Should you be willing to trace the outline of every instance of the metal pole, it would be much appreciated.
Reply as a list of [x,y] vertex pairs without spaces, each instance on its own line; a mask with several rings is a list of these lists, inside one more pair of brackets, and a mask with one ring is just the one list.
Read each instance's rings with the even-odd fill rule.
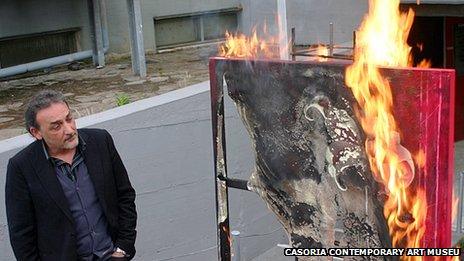
[[295,51],[295,37],[296,37],[295,33],[295,29],[293,26],[291,29],[291,55],[292,61],[295,61],[296,60]]
[[106,10],[107,12],[106,5],[106,0],[100,0],[100,11],[101,19],[102,31],[103,45],[104,49],[107,49],[109,46],[109,36],[107,22],[107,15]]
[[101,10],[100,0],[88,0],[88,6],[90,22],[90,27],[92,43],[93,57],[93,62],[96,67],[100,68],[105,66],[105,57],[104,53],[102,29]]
[[352,57],[353,55],[353,60],[355,59],[356,47],[356,36],[357,38],[356,33],[356,31],[353,31],[353,50]]
[[226,181],[227,175],[226,144],[225,125],[223,81],[224,74],[222,69],[223,65],[220,61],[210,60],[209,68],[210,72],[210,90],[211,100],[213,144],[213,157],[215,177],[216,199],[217,232],[218,252],[218,261],[231,261],[231,243],[229,221],[228,194],[228,189]]
[[205,41],[204,30],[204,25],[203,16],[201,16],[199,17],[200,27],[200,41],[203,42]]
[[286,0],[277,0],[278,14],[279,39],[279,43],[280,57],[281,60],[289,60],[290,56],[289,57],[289,52],[287,26],[287,17]]
[[329,26],[330,28],[330,34],[329,38],[330,36],[329,51],[329,56],[333,56],[334,44],[334,27],[333,22],[330,22]]
[[239,261],[241,260],[240,251],[240,232],[235,230],[231,232],[232,238],[232,244],[233,248],[232,257],[232,261]]
[[132,69],[134,74],[143,78],[147,76],[146,68],[145,55],[143,40],[143,33],[142,18],[141,11],[140,0],[127,0],[127,4],[129,16],[129,24],[131,44],[131,51]]
[[19,65],[0,69],[0,78],[16,75],[28,72],[50,67],[75,61],[86,59],[93,57],[93,50],[88,50],[84,51],[70,54],[51,58],[46,59],[29,63]]

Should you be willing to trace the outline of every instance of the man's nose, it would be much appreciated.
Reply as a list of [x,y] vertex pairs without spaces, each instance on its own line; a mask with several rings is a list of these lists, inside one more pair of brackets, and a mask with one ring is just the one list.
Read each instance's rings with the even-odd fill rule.
[[72,122],[70,123],[65,123],[65,133],[67,134],[71,134],[75,132],[75,127],[73,123]]

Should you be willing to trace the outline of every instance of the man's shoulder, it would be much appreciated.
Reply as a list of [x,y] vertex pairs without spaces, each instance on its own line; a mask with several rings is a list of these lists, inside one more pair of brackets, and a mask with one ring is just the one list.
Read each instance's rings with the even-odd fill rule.
[[107,130],[103,129],[89,128],[81,128],[83,129],[79,129],[78,132],[93,137],[99,137],[101,138],[106,137],[110,135]]
[[106,142],[111,135],[110,135],[108,131],[104,129],[90,128],[81,128],[83,129],[78,129],[78,132],[81,137],[85,139],[84,140],[86,143],[89,139],[98,143],[102,142]]
[[33,154],[36,149],[36,147],[40,145],[40,141],[36,140],[35,141],[31,143],[27,146],[14,155],[14,156],[10,158],[11,161],[18,162],[22,162],[30,158],[31,154]]

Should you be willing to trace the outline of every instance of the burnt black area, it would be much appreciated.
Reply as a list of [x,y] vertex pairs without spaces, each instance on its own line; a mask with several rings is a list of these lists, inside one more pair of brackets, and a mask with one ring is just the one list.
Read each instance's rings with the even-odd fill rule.
[[[346,184],[350,186],[354,184],[366,184],[366,179],[362,176],[364,171],[363,170],[356,166],[348,166],[342,174],[339,179],[341,183]],[[362,188],[362,186],[352,186],[358,188]]]
[[298,203],[293,206],[291,210],[292,212],[291,214],[293,218],[293,224],[296,226],[302,226],[307,225],[313,223],[313,218],[315,214],[316,210],[316,208],[315,207],[305,203]]
[[[354,99],[344,83],[344,66],[334,65],[328,69],[315,65],[311,66],[307,65],[281,63],[277,62],[267,63],[261,63],[237,61],[228,61],[224,66],[223,70],[229,96],[233,99],[246,115],[250,130],[254,132],[253,137],[259,159],[257,163],[258,167],[265,170],[263,175],[268,175],[269,180],[277,182],[282,180],[310,178],[320,184],[322,174],[315,167],[315,153],[326,153],[319,151],[312,151],[312,140],[304,137],[305,133],[311,132],[318,133],[330,144],[330,139],[325,128],[324,120],[321,116],[318,121],[310,122],[302,118],[302,106],[309,103],[317,96],[326,96],[333,106],[344,109],[354,117],[354,112],[350,105],[354,103]],[[304,148],[300,147],[303,142]]]
[[345,216],[344,222],[344,226],[348,233],[350,233],[354,235],[362,235],[366,237],[371,237],[375,235],[374,231],[371,226],[369,226],[366,222],[362,220],[357,216],[353,213],[346,213]]

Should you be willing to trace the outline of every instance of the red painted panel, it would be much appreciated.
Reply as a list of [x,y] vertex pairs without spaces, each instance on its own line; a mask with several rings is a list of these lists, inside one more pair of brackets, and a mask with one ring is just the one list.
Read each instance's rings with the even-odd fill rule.
[[414,156],[421,148],[426,154],[426,164],[424,168],[419,170],[416,167],[416,178],[413,186],[425,188],[428,202],[426,225],[426,231],[423,241],[423,247],[451,247],[452,193],[453,186],[454,122],[454,71],[450,70],[421,69],[397,70],[388,69],[383,72],[389,77],[392,85],[394,100],[395,116],[402,132],[402,143]]

